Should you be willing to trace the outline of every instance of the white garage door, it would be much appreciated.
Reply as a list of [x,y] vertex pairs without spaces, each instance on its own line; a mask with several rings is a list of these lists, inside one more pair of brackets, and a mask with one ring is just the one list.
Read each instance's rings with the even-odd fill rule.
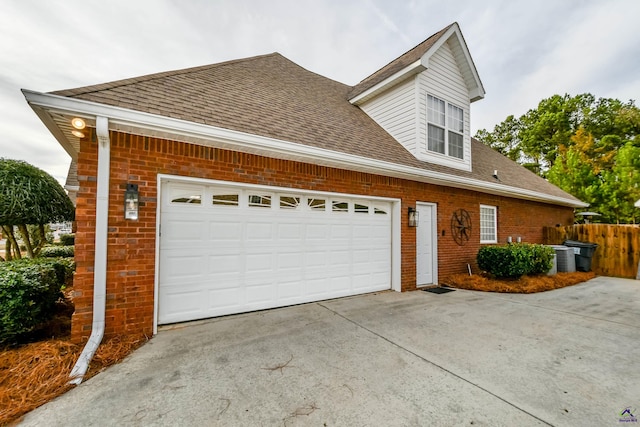
[[391,284],[391,203],[345,195],[314,195],[293,191],[246,188],[235,186],[196,184],[167,181],[162,186],[159,281],[158,324],[164,324],[289,305],[389,289]]

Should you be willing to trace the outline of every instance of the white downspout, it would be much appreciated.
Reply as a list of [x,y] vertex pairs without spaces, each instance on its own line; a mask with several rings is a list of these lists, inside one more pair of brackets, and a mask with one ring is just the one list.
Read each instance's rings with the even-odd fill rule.
[[107,118],[98,116],[96,120],[96,131],[98,139],[98,157],[96,203],[95,255],[94,266],[93,322],[91,335],[73,369],[70,375],[72,384],[80,384],[87,371],[92,358],[103,338],[105,326],[106,294],[107,239],[108,231],[109,170],[110,166],[110,143]]

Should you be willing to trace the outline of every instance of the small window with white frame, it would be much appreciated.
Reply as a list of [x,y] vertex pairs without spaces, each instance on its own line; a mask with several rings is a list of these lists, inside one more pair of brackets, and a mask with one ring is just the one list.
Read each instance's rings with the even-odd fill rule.
[[461,108],[436,97],[431,95],[427,95],[427,147],[428,151],[434,152],[459,159],[464,159],[464,110]]
[[497,207],[493,206],[484,205],[480,205],[480,243],[486,244],[493,243],[497,243]]

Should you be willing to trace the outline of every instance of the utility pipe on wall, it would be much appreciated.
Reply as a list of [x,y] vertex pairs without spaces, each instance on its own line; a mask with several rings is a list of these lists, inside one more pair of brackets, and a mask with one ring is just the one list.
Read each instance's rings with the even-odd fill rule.
[[110,143],[107,118],[98,116],[96,120],[96,131],[98,139],[98,157],[96,203],[95,255],[94,264],[93,322],[91,335],[73,369],[71,373],[71,384],[80,384],[89,367],[90,362],[103,338],[105,326],[106,292],[107,245],[108,225],[109,176],[110,162]]

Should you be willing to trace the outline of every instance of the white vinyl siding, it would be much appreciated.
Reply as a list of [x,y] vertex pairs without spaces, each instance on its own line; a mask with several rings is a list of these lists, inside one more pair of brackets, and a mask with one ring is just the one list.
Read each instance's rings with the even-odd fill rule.
[[493,243],[497,243],[497,208],[494,206],[480,205],[480,243],[486,244]]
[[411,78],[406,81],[391,89],[387,92],[375,98],[360,106],[362,110],[399,142],[409,151],[415,154],[416,146],[416,115],[415,88],[414,79]]
[[[429,68],[417,76],[418,103],[417,126],[418,135],[416,140],[420,141],[415,156],[422,160],[464,170],[471,170],[470,120],[469,113],[470,107],[469,92],[448,41],[429,59]],[[429,118],[428,94],[445,102],[446,125],[442,128],[448,128],[445,138],[447,156],[442,150],[433,150],[429,148],[429,123],[435,124]],[[456,108],[449,112],[450,107]]]
[[[418,159],[467,171],[471,169],[470,117],[469,119],[470,97],[466,82],[458,66],[458,62],[450,45],[447,41],[429,58],[428,69],[363,103],[360,108]],[[431,139],[429,139],[429,126],[427,102],[428,93],[445,102],[443,109],[437,112],[440,116],[442,130],[431,128]],[[452,107],[456,107],[451,112],[447,111]]]

